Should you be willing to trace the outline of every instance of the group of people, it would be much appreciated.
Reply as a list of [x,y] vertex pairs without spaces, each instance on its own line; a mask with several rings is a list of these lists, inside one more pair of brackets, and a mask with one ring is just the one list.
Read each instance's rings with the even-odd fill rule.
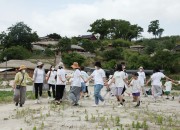
[[51,66],[49,70],[46,75],[42,62],[38,62],[37,67],[34,71],[33,77],[31,78],[26,71],[26,66],[22,65],[20,66],[19,71],[15,76],[14,95],[14,99],[16,107],[19,104],[21,108],[25,102],[26,94],[26,81],[30,81],[34,82],[35,100],[36,98],[35,103],[41,103],[42,90],[45,82],[49,85],[48,95],[48,99],[51,99],[51,93],[50,89],[52,89],[52,97],[54,101],[58,104],[61,104],[64,92],[68,79],[70,79],[71,85],[69,93],[69,98],[73,106],[79,106],[78,102],[88,91],[87,86],[92,78],[94,82],[94,95],[95,101],[92,106],[97,107],[102,101],[101,105],[105,105],[105,99],[101,95],[101,90],[105,85],[107,90],[111,90],[112,94],[116,96],[118,104],[118,107],[122,107],[125,101],[124,98],[124,94],[128,87],[132,87],[132,91],[133,101],[137,103],[135,107],[140,106],[140,95],[144,94],[145,98],[147,95],[145,87],[150,81],[152,87],[151,89],[155,102],[158,97],[162,96],[162,87],[163,85],[161,81],[162,78],[166,78],[167,82],[165,84],[166,87],[165,94],[169,95],[172,87],[172,83],[180,83],[180,82],[175,81],[168,77],[163,74],[157,67],[154,71],[149,80],[148,79],[146,83],[146,76],[143,70],[143,67],[140,67],[138,72],[132,74],[132,78],[128,81],[128,75],[126,72],[126,68],[124,63],[118,64],[116,65],[114,74],[107,80],[105,72],[102,68],[101,63],[97,61],[94,65],[95,69],[90,76],[84,71],[84,66],[80,67],[78,63],[74,62],[71,66],[74,70],[72,75],[67,75],[63,63],[61,62],[57,65],[57,69],[56,71],[55,66]]

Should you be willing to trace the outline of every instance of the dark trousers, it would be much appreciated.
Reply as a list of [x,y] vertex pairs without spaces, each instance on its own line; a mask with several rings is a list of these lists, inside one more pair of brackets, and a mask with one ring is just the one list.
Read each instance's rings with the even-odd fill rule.
[[86,92],[84,93],[88,93],[88,86],[86,86]]
[[56,96],[55,100],[59,100],[58,101],[62,99],[65,87],[65,85],[56,85]]
[[49,84],[48,96],[51,97],[51,93],[50,90],[52,86],[53,98],[55,98],[55,85],[51,84]]
[[35,91],[35,98],[38,99],[38,92],[40,97],[42,96],[42,91],[43,83],[34,83]]

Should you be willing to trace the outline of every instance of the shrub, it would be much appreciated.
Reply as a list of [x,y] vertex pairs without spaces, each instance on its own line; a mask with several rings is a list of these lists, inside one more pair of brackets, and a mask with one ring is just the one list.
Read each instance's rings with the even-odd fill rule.
[[54,53],[51,49],[47,48],[46,48],[44,52],[44,55],[48,57],[49,57],[54,55]]
[[113,47],[130,47],[128,46],[132,45],[132,43],[128,41],[121,39],[117,39],[113,41],[112,44]]

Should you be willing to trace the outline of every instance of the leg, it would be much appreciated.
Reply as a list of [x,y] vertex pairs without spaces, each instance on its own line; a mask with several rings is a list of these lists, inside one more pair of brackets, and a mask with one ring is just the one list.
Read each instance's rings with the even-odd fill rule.
[[55,98],[55,85],[52,85],[53,98]]
[[[76,86],[72,86],[70,92],[69,97],[71,101],[72,99],[73,104],[76,104],[77,102],[77,91],[76,93],[77,89],[76,91],[77,87]],[[80,89],[81,89],[81,88],[80,87]]]
[[39,86],[39,95],[41,98],[42,94],[42,91],[43,83],[40,83]]
[[49,84],[48,96],[51,97],[51,93],[50,90],[52,86],[53,85]]
[[94,94],[95,98],[95,104],[98,105],[99,104],[99,100],[101,100],[103,103],[104,100],[100,94],[100,92],[103,87],[103,85],[98,84],[96,85],[95,86],[95,90]]
[[34,83],[35,91],[35,98],[38,99],[38,89],[39,91],[38,87],[38,83]]
[[60,99],[60,88],[61,86],[60,85],[56,85],[56,99],[55,100],[59,101]]
[[21,87],[20,92],[20,105],[23,105],[25,103],[26,95],[26,87]]
[[60,97],[59,96],[60,100],[64,97],[63,96],[65,87],[65,85],[60,85],[60,95],[59,93]]
[[159,86],[155,86],[156,92],[157,93],[153,96],[158,97],[162,95],[162,88]]
[[15,89],[14,92],[14,102],[19,103],[20,93],[20,89]]

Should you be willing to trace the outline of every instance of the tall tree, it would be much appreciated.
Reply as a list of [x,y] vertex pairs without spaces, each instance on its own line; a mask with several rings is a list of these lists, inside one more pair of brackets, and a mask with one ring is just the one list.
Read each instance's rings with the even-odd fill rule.
[[105,39],[103,38],[107,37],[108,33],[109,33],[108,28],[109,30],[109,22],[107,20],[103,19],[98,19],[100,20],[97,20],[89,26],[92,28],[88,30],[88,32],[92,32],[94,34],[99,34],[100,35],[100,39]]
[[22,46],[27,49],[30,50],[32,49],[32,47],[31,43],[36,41],[38,40],[38,36],[36,32],[32,32],[32,29],[22,22],[19,22],[14,25],[13,25],[7,29],[8,33],[2,32],[0,35],[0,39],[2,42],[2,46],[3,44],[4,48],[8,48],[14,46],[18,46],[16,45]]
[[53,33],[46,36],[49,38],[53,38],[51,39],[57,40],[61,39],[61,36],[60,35],[56,33]]
[[163,32],[165,30],[159,27],[159,20],[153,20],[155,21],[151,21],[149,26],[148,27],[148,32],[153,34],[155,37],[156,39],[156,36],[162,37],[161,36]]

